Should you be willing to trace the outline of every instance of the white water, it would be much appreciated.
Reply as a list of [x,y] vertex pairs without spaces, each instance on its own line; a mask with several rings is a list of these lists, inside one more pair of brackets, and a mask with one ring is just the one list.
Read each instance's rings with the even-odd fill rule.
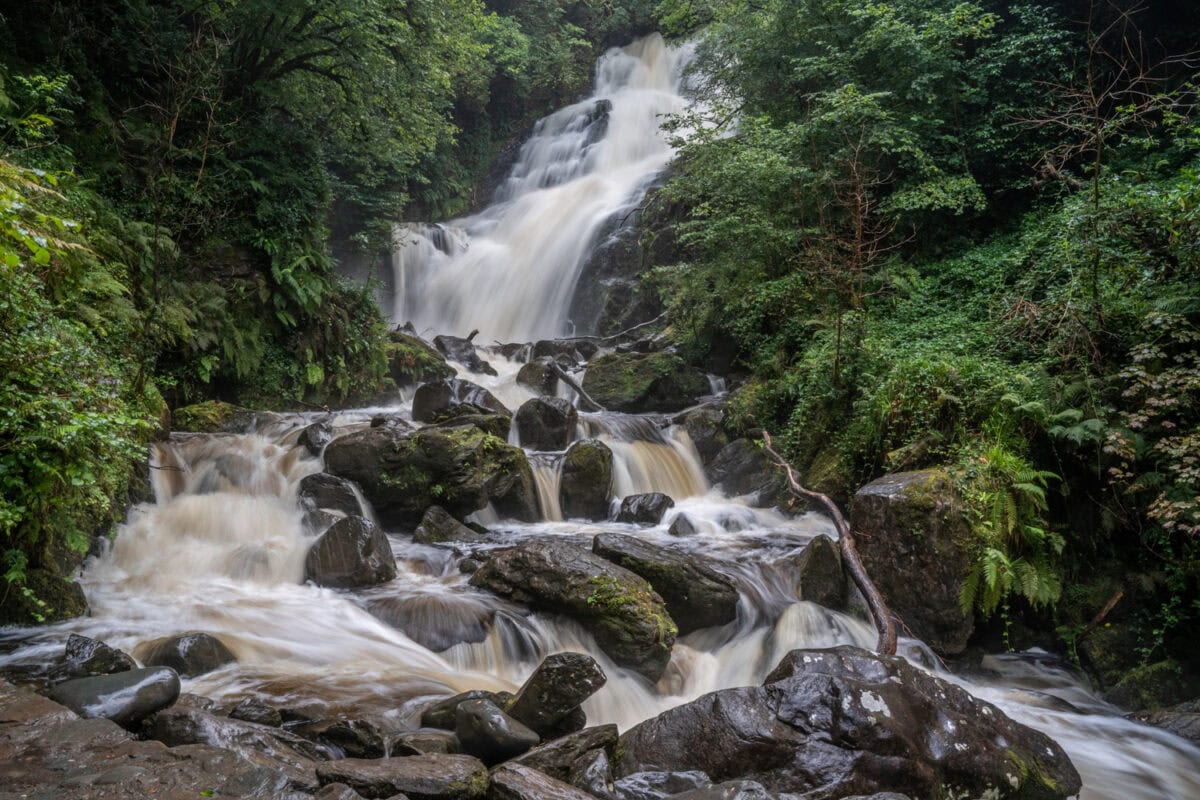
[[567,312],[584,262],[605,222],[636,206],[650,181],[669,162],[673,152],[659,129],[665,115],[682,111],[687,104],[680,93],[683,69],[690,57],[690,48],[671,48],[656,34],[622,49],[612,49],[598,61],[593,95],[540,121],[492,206],[476,216],[436,226],[406,224],[397,228],[393,258],[395,295],[392,314],[394,322],[412,321],[418,330],[463,335],[478,328],[481,341],[530,341],[570,333]]
[[[738,584],[742,597],[736,622],[695,632],[676,643],[669,668],[657,685],[614,665],[577,624],[551,614],[531,614],[469,587],[452,548],[417,545],[404,530],[390,533],[400,575],[387,585],[360,592],[335,591],[301,583],[303,558],[313,538],[296,503],[296,484],[322,465],[293,443],[305,418],[296,417],[253,437],[182,437],[155,450],[155,502],[135,509],[109,552],[90,562],[82,578],[93,615],[46,629],[11,633],[21,646],[0,656],[0,667],[34,669],[60,656],[68,633],[82,632],[139,656],[159,637],[200,629],[222,638],[239,662],[185,683],[185,689],[229,703],[248,695],[324,716],[341,714],[375,719],[391,730],[410,725],[428,698],[471,688],[512,689],[549,653],[566,649],[592,653],[608,673],[610,683],[585,705],[591,721],[627,726],[712,690],[758,683],[789,649],[849,644],[871,647],[874,633],[859,619],[798,600],[791,560],[816,534],[834,534],[830,522],[816,515],[793,518],[710,489],[687,434],[653,419],[611,414],[582,414],[579,435],[599,437],[615,452],[613,499],[641,491],[665,491],[678,502],[663,523],[651,528],[563,520],[558,502],[559,454],[534,454],[543,523],[504,523],[488,508],[473,515],[493,529],[493,545],[544,535],[576,539],[584,546],[601,531],[619,531],[709,558]],[[676,89],[682,55],[653,38],[602,61],[597,84],[614,102],[607,140],[590,141],[578,123],[590,100],[546,120],[503,192],[504,203],[473,220],[420,237],[430,246],[402,268],[398,314],[443,333],[479,327],[489,338],[528,338],[562,332],[574,276],[593,230],[621,203],[628,203],[670,155],[652,125],[653,115],[680,103]],[[952,679],[1063,744],[1084,777],[1086,800],[1141,800],[1200,797],[1200,751],[1177,737],[1125,720],[1093,694],[1079,677],[1043,659],[997,657],[987,680]],[[519,364],[492,357],[497,376],[459,375],[482,384],[513,409],[533,394],[514,380]],[[341,433],[360,428],[381,410],[412,419],[406,400],[393,407],[340,413],[331,421]],[[905,640],[901,651],[919,667],[937,668],[921,642]],[[669,523],[685,513],[702,533],[685,539],[668,535]],[[437,254],[469,247],[465,254],[440,260]],[[1064,710],[1053,698],[1064,698],[1078,710]]]

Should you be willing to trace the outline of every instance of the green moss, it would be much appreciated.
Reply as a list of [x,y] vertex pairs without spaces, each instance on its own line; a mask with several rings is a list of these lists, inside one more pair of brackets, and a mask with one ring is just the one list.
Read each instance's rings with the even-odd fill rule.
[[610,575],[598,575],[589,578],[588,583],[593,588],[586,600],[588,606],[602,611],[597,615],[603,618],[609,612],[622,615],[631,614],[651,621],[657,630],[659,643],[668,649],[678,633],[677,626],[665,611],[660,601],[653,595],[652,588],[648,582],[633,589]]
[[234,405],[221,401],[211,400],[176,409],[173,414],[173,426],[177,430],[201,433],[214,433],[220,431],[223,426],[238,410]]
[[391,340],[384,347],[390,377],[401,387],[452,377],[456,374],[454,368],[449,365],[441,354],[417,337],[399,333],[391,333]]

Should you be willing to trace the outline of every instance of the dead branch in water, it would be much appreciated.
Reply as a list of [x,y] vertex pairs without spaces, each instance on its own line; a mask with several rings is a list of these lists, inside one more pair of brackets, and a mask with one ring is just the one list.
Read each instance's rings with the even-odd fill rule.
[[612,335],[603,337],[592,335],[587,335],[561,338],[559,341],[589,341],[602,343],[618,340],[634,332],[659,322],[666,316],[665,312],[654,318],[638,324]]
[[794,468],[774,450],[770,434],[763,431],[764,449],[785,472],[790,491],[799,498],[815,502],[821,506],[827,515],[831,517],[839,536],[839,549],[853,581],[865,598],[878,631],[877,652],[890,656],[896,654],[897,634],[893,617],[882,596],[865,569],[858,554],[854,537],[846,518],[838,507],[828,496],[805,488],[800,484]]
[[580,384],[570,376],[556,363],[551,359],[547,365],[559,378],[578,393],[581,402],[581,406],[585,404],[589,407],[584,410],[603,412],[607,410],[593,399],[589,394],[585,392]]

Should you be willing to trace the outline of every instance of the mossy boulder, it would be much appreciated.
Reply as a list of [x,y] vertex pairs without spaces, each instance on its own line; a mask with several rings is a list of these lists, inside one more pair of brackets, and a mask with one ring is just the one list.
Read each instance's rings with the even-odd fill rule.
[[172,426],[175,430],[199,433],[214,433],[224,431],[227,425],[239,415],[240,409],[232,404],[223,401],[211,400],[175,409],[172,414]]
[[400,389],[423,383],[453,378],[456,371],[439,351],[419,337],[401,332],[394,331],[389,334],[390,341],[384,346],[388,365],[388,374]]
[[1139,711],[1169,707],[1200,695],[1200,679],[1188,673],[1174,660],[1167,659],[1131,670],[1111,689],[1105,695],[1105,699],[1117,706],[1130,711]]
[[660,352],[656,353],[612,353],[601,356],[589,363],[583,382],[583,388],[595,401],[609,410],[633,413],[679,411],[695,403],[697,398],[710,392],[706,376],[673,354]]
[[529,522],[539,518],[533,473],[523,451],[474,426],[409,430],[384,427],[365,429],[336,439],[325,448],[326,470],[357,483],[384,525],[415,527],[429,507],[438,505],[460,519],[492,502],[500,514]]
[[576,620],[594,635],[597,643],[615,663],[638,672],[653,681],[657,680],[666,668],[677,633],[677,628],[662,599],[642,577],[570,543],[541,541],[524,543],[496,553],[471,576],[470,584],[537,610],[566,615]]
[[578,420],[577,410],[567,399],[549,396],[541,396],[530,399],[520,406],[514,419],[521,446],[541,451],[556,451],[565,449],[574,436]]
[[565,453],[561,470],[560,493],[560,503],[563,515],[567,518],[602,520],[608,517],[610,491],[613,479],[613,454],[607,446],[595,439],[587,439],[572,444]]
[[0,579],[0,625],[30,625],[57,622],[88,614],[88,604],[82,588],[78,583],[51,570],[34,568],[27,571],[21,583],[11,583]]
[[952,655],[963,652],[974,629],[973,616],[963,613],[958,602],[961,588],[975,558],[975,541],[960,498],[950,476],[942,470],[932,469],[887,475],[861,488],[854,496],[850,511],[850,528],[861,534],[856,540],[863,565],[893,612],[898,615],[913,634],[941,654]]

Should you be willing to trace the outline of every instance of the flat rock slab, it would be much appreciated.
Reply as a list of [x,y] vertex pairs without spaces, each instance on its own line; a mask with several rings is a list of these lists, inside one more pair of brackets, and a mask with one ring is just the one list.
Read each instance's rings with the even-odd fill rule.
[[412,800],[470,800],[486,796],[489,783],[488,771],[482,762],[472,756],[431,754],[379,759],[346,759],[322,764],[317,767],[317,777],[322,784],[341,783],[349,786],[366,798],[390,798],[397,794],[404,794]]
[[49,694],[51,699],[71,709],[86,718],[105,718],[122,725],[131,725],[171,705],[179,697],[181,685],[178,674],[171,667],[149,667],[116,673],[69,680],[54,687]]
[[566,783],[524,765],[511,763],[500,766],[492,773],[490,789],[487,796],[491,800],[594,800],[593,796]]

